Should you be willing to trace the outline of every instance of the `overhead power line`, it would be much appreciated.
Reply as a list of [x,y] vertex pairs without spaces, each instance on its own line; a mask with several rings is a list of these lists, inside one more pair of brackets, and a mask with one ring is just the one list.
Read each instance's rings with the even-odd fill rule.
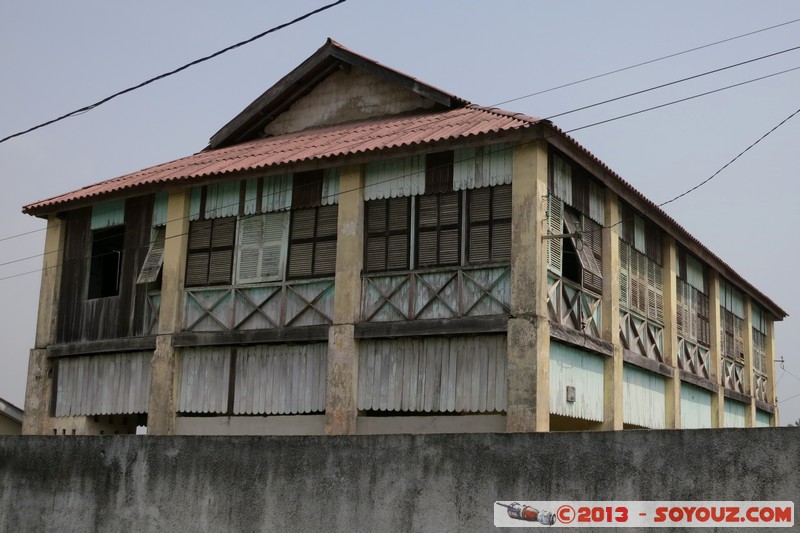
[[600,74],[584,78],[518,97],[496,103],[494,106],[498,106],[554,91],[611,75],[654,63],[714,46],[781,27],[800,22],[800,19],[794,19],[789,21],[721,40],[702,45],[685,50],[617,69]]
[[202,58],[195,60],[180,67],[157,76],[113,94],[96,102],[19,132],[12,134],[0,139],[0,143],[26,134],[74,116],[88,112],[122,95],[132,92],[150,84],[178,73],[240,47],[262,38],[267,35],[293,25],[317,14],[343,3],[348,0],[337,0],[337,1],[314,10],[292,20],[269,29],[250,38],[227,47]]

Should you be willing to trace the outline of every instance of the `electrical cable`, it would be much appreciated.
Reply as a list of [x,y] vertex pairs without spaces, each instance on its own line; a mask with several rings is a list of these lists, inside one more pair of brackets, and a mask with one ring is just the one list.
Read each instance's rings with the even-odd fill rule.
[[800,22],[800,19],[794,19],[789,21],[739,35],[667,55],[610,71],[602,74],[592,76],[542,90],[522,96],[499,102],[492,106],[498,106],[554,91],[611,75],[643,66],[689,53],[749,36],[795,23]]
[[155,82],[183,71],[187,69],[262,38],[267,35],[293,25],[317,14],[343,3],[348,0],[338,0],[332,3],[309,12],[288,22],[281,24],[245,40],[234,44],[218,51],[177,68],[115,93],[96,102],[24,130],[7,136],[0,140],[0,144],[12,139],[26,134],[74,116],[88,112],[118,97],[136,90]]

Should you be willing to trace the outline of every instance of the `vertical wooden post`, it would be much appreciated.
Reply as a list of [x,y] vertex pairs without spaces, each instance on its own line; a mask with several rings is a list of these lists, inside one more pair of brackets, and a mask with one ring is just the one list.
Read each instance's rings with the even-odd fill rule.
[[675,241],[671,236],[664,235],[663,242],[663,290],[664,320],[663,341],[665,362],[673,368],[673,378],[665,378],[666,422],[666,427],[674,429],[680,428],[680,372],[678,358],[677,331],[677,253]]
[[605,215],[603,235],[603,273],[602,326],[602,338],[613,343],[614,349],[613,356],[604,360],[604,413],[603,430],[622,430],[624,425],[623,418],[623,350],[620,338],[620,300],[619,221],[619,207],[617,195],[607,188],[605,194]]
[[750,403],[746,406],[745,417],[745,427],[755,427],[756,417],[753,353],[752,316],[752,310],[751,299],[749,295],[743,293],[744,301],[744,324],[743,328],[744,360],[744,392],[750,396]]
[[710,380],[718,385],[717,393],[712,395],[712,427],[724,428],[724,389],[722,351],[720,301],[720,283],[718,273],[712,270],[709,274],[709,281],[710,289],[709,294],[710,334]]

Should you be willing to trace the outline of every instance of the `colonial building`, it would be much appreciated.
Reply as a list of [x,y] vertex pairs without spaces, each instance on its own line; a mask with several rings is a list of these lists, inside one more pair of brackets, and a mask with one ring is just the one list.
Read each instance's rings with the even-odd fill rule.
[[30,357],[24,428],[28,434],[129,433],[144,424],[150,434],[340,434],[714,427],[776,425],[773,325],[787,314],[633,187],[549,121],[473,104],[329,42],[222,127],[199,153],[25,206],[22,211],[48,220],[36,342]]

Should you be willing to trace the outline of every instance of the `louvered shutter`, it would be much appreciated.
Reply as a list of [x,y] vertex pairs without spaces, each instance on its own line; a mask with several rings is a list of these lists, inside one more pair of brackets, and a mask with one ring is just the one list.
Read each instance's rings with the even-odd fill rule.
[[619,279],[620,301],[620,305],[626,308],[630,308],[629,280],[630,278],[630,248],[628,244],[621,240],[619,242]]
[[429,266],[437,264],[437,245],[438,207],[438,198],[434,195],[423,195],[418,198],[418,225],[419,229],[418,238],[418,252],[417,256],[419,266]]
[[366,270],[370,272],[385,271],[387,266],[386,261],[387,248],[386,231],[387,205],[388,201],[383,199],[367,201],[365,206],[366,230]]
[[282,278],[283,255],[287,213],[279,212],[244,218],[239,221],[239,233],[237,263],[237,283],[248,283],[278,280]]
[[213,220],[197,220],[190,223],[188,243],[187,266],[185,285],[189,287],[206,285],[208,282],[208,268],[209,262]]
[[459,262],[460,241],[459,236],[460,210],[459,212],[460,196],[460,192],[452,192],[439,194],[440,218],[439,226],[441,228],[439,234],[439,257],[438,264],[443,265],[457,265]]
[[687,319],[689,316],[686,309],[687,305],[687,284],[681,280],[679,278],[676,283],[676,327],[678,335],[684,338],[690,338],[686,331],[686,327]]
[[[318,214],[316,232],[316,241],[314,253],[314,275],[327,275],[334,274],[336,270],[336,251],[337,243],[336,238],[338,230],[338,205],[334,204],[321,207],[318,210]],[[319,241],[321,239],[333,237],[332,240]]]
[[[547,215],[549,235],[555,235],[562,234],[564,225],[563,218],[563,201],[556,198],[551,195],[548,198]],[[547,253],[548,268],[556,274],[561,275],[562,271],[563,257],[563,244],[561,240],[557,238],[547,239],[548,244]]]
[[511,185],[496,186],[492,188],[492,240],[491,261],[509,261],[511,254],[511,216],[512,206]]
[[306,243],[292,243],[289,258],[288,273],[290,277],[302,277],[312,275],[313,245],[311,241]]
[[288,212],[276,212],[263,215],[263,223],[260,268],[260,276],[263,281],[278,280],[283,279],[283,267],[285,260],[284,256],[286,248],[285,243],[288,226]]
[[250,283],[260,281],[260,268],[261,242],[263,223],[263,216],[253,216],[239,219],[239,229],[237,253],[237,283]]
[[480,263],[489,261],[490,257],[490,238],[491,196],[490,189],[486,188],[469,190],[469,212],[468,214],[470,223],[468,249],[469,253],[468,259],[470,263]]
[[390,234],[388,238],[387,251],[387,260],[386,269],[395,270],[399,269],[404,270],[408,268],[409,258],[408,248],[409,214],[409,197],[400,197],[388,199],[388,230]]
[[662,267],[650,259],[645,257],[647,268],[647,318],[663,323],[663,288]]
[[164,225],[153,229],[153,234],[151,242],[136,284],[154,283],[157,279],[163,263],[163,257],[165,242],[165,229]]

